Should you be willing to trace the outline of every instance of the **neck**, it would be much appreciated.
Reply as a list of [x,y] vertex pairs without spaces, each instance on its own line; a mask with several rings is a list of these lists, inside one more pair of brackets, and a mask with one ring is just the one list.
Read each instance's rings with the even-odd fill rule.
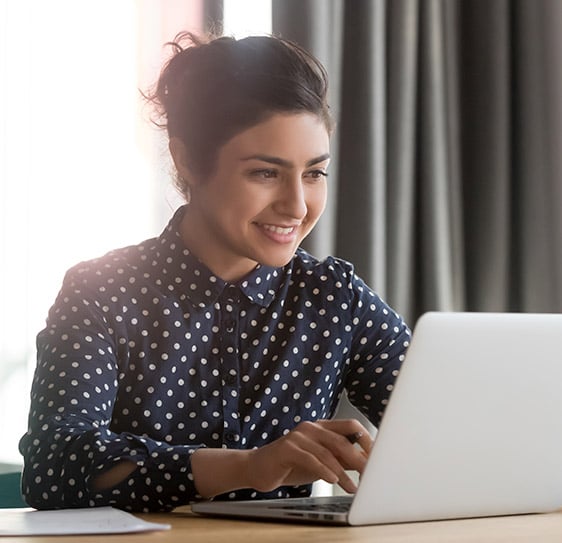
[[258,263],[250,259],[229,254],[217,244],[216,237],[209,233],[209,229],[200,227],[201,221],[197,221],[197,212],[195,208],[188,208],[184,215],[179,228],[181,239],[190,252],[209,268],[214,275],[227,282],[234,283],[240,280],[253,270]]

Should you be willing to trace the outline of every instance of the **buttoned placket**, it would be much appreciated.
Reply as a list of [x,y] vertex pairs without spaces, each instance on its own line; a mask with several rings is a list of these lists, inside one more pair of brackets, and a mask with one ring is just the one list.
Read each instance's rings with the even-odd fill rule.
[[221,372],[223,395],[223,447],[236,448],[240,447],[241,429],[239,415],[239,331],[239,314],[240,292],[236,286],[227,286],[221,296]]

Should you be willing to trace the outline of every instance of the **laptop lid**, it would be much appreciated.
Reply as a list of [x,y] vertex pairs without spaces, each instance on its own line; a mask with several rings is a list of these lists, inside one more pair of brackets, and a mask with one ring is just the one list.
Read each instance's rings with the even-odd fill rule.
[[[431,312],[421,317],[414,330],[412,342],[376,438],[374,446],[346,521],[354,525],[488,516],[550,511],[562,507],[562,333],[562,314],[466,313]],[[284,506],[277,511],[271,508],[274,504],[270,502],[247,502],[242,508],[231,502],[212,502],[193,507],[196,512],[227,514],[228,507],[251,516],[253,507],[266,507],[270,517],[296,519]]]

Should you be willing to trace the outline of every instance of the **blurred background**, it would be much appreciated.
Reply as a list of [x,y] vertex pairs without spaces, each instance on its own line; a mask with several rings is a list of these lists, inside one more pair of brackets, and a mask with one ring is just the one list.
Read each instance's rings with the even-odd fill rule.
[[182,30],[222,32],[226,35],[280,34],[305,46],[323,61],[330,75],[330,100],[338,124],[333,139],[329,206],[306,247],[320,257],[330,253],[354,261],[359,274],[412,324],[426,310],[561,312],[562,308],[562,36],[562,3],[558,0],[118,0],[0,0],[0,392],[0,464],[20,464],[17,442],[26,428],[29,388],[35,361],[34,340],[57,293],[65,271],[76,262],[158,235],[181,200],[173,188],[165,140],[153,125],[139,92],[153,85],[169,51],[163,45]]

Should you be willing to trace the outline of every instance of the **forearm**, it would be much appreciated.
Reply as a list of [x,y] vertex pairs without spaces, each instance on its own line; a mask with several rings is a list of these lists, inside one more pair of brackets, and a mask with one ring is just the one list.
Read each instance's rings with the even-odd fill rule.
[[[101,440],[97,429],[87,429],[70,426],[64,429],[60,427],[53,433],[36,428],[21,443],[21,451],[25,459],[23,486],[26,502],[38,509],[114,505],[118,507],[129,507],[135,510],[169,510],[200,498],[191,480],[190,467],[191,454],[195,447],[184,445],[171,446],[145,438],[107,432]],[[54,451],[52,459],[46,462],[42,451],[50,449]],[[73,439],[56,438],[55,434],[64,435]]]
[[192,472],[196,489],[203,498],[210,498],[220,494],[240,489],[252,487],[251,474],[249,467],[251,451],[243,450],[200,448],[192,454],[191,459]]
[[124,461],[117,464],[107,471],[98,476],[94,477],[92,485],[93,491],[102,491],[116,486],[124,481],[129,476],[130,476],[137,467],[137,465],[130,461]]

